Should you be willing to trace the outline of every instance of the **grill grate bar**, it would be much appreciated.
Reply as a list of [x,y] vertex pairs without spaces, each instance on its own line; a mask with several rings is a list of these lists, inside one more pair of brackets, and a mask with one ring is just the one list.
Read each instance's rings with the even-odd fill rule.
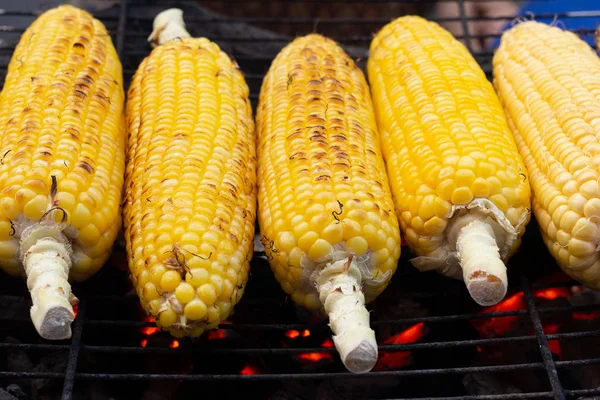
[[[371,321],[371,326],[388,325],[409,324],[422,322],[427,323],[439,323],[459,321],[464,320],[487,319],[501,317],[522,316],[528,314],[527,310],[518,310],[514,311],[464,314],[459,314],[444,316],[439,316],[421,317],[390,320],[377,320]],[[326,324],[311,324],[307,323],[299,324],[255,324],[227,323],[220,325],[220,329],[233,330],[290,330],[313,329],[327,329]],[[540,314],[565,312],[591,311],[600,309],[600,305],[592,305],[570,306],[550,307],[538,309]],[[154,324],[141,321],[120,321],[98,320],[88,320],[85,324],[97,325],[132,326],[139,327],[154,326]]]
[[553,392],[555,400],[564,400],[566,399],[562,385],[558,376],[558,374],[548,342],[544,332],[542,324],[529,283],[525,275],[521,275],[521,287],[524,293],[527,306],[531,321],[534,327],[545,369],[548,375]]
[[469,30],[469,26],[466,13],[465,0],[459,0],[458,3],[459,12],[460,20],[463,32],[464,40],[466,47],[472,55],[473,51],[471,42],[471,38]]
[[[229,43],[287,43],[293,38],[285,37],[248,38],[244,37],[231,37],[221,36],[215,39],[216,42]],[[372,36],[348,36],[328,35],[328,37],[336,41],[344,43],[362,43],[369,44],[373,38]],[[470,34],[467,36],[471,39],[482,39],[499,38],[501,34]],[[596,31],[592,29],[569,29],[569,31],[580,35],[587,34],[592,34]],[[126,37],[134,37],[145,38],[148,36],[145,32],[130,31],[126,33]],[[466,39],[466,35],[454,35],[455,38],[459,39]]]
[[600,395],[600,388],[596,388],[594,389],[589,389],[569,390],[565,390],[565,393],[569,395],[569,396],[573,396],[578,395],[576,396],[585,395]]
[[[86,351],[95,352],[117,352],[140,353],[156,353],[172,355],[191,354],[201,354],[205,355],[212,354],[218,355],[227,354],[262,355],[284,355],[319,352],[337,354],[336,348],[310,347],[312,348],[220,348],[182,348],[176,349],[153,347],[146,348],[136,347],[110,346],[100,346],[84,345],[83,347]],[[535,340],[535,336],[523,336],[519,337],[497,338],[441,342],[420,343],[385,345],[378,346],[379,351],[388,352],[443,348],[464,347],[505,343],[511,343]]]
[[460,396],[448,397],[433,397],[425,399],[423,398],[394,398],[378,399],[381,400],[489,400],[530,399],[552,399],[553,397],[552,392],[535,392],[533,393],[509,393],[505,394],[485,395]]
[[[75,373],[75,379],[94,380],[174,380],[197,381],[229,381],[233,380],[250,381],[275,381],[285,379],[317,380],[321,379],[350,378],[354,379],[386,377],[429,376],[456,374],[498,372],[510,372],[520,370],[544,370],[545,366],[543,362],[535,363],[511,364],[502,365],[470,367],[425,369],[415,370],[400,370],[371,372],[359,375],[348,372],[318,373],[259,374],[255,375],[221,374],[188,375],[184,374],[159,374],[125,373],[120,374],[110,373]],[[0,372],[0,377],[25,378],[38,379],[42,378],[57,379],[65,377],[65,373],[31,372]],[[586,360],[579,360],[556,362],[557,367],[567,367],[596,365],[600,364],[600,359],[590,359]],[[581,390],[569,390],[569,394],[579,394]],[[600,392],[600,388],[591,390]]]
[[126,33],[127,15],[127,0],[121,0],[120,3],[119,15],[118,20],[118,24],[116,34],[116,49],[119,59],[122,60],[123,58],[124,41]]
[[[371,326],[384,325],[388,325],[409,324],[422,322],[427,323],[441,323],[465,320],[488,319],[492,318],[520,316],[527,315],[528,310],[518,310],[514,311],[464,314],[458,314],[443,316],[436,316],[409,318],[393,320],[379,320],[371,321]],[[272,324],[267,323],[261,324],[225,323],[220,325],[219,329],[230,330],[283,330],[320,329],[325,330],[329,328],[324,324],[311,324],[307,323],[297,324]],[[131,327],[138,328],[155,326],[154,323],[141,321],[129,320],[86,320],[83,324],[98,326]],[[592,305],[570,306],[546,307],[538,309],[539,314],[548,314],[568,312],[591,311],[600,310],[600,304],[590,304]],[[9,321],[13,323],[22,323],[29,324],[31,319],[25,318],[16,318],[0,317],[0,322],[5,321]],[[94,300],[101,300],[94,298]]]
[[65,377],[65,373],[43,372],[18,372],[0,371],[0,377],[12,378],[25,379],[60,379]]
[[[174,349],[157,347],[146,348],[127,346],[81,345],[80,347],[88,352],[107,353],[117,352],[122,353],[152,353],[176,356],[184,354],[201,354],[205,355],[220,354],[271,355],[284,355],[319,352],[324,353],[336,353],[334,348],[313,347],[281,348],[183,348]],[[413,351],[427,349],[481,346],[506,343],[526,342],[535,340],[537,336],[516,336],[485,339],[459,340],[455,341],[383,345],[378,346],[379,351],[385,352],[406,351]],[[10,343],[0,343],[0,348],[46,351],[68,350],[69,346],[65,345],[32,344]],[[568,340],[600,336],[600,330],[592,331],[554,334],[546,336],[547,340]]]
[[197,381],[228,381],[232,380],[245,381],[274,381],[286,379],[305,380],[311,380],[345,378],[359,379],[364,378],[389,377],[430,376],[453,374],[495,372],[525,370],[544,370],[544,364],[540,362],[538,363],[530,363],[490,366],[470,367],[452,368],[448,369],[442,368],[414,370],[402,370],[371,372],[358,375],[348,372],[316,373],[295,373],[273,374],[240,375],[236,374],[210,374],[197,375],[175,374],[152,374],[128,373],[124,374],[104,373],[77,373],[75,378],[82,379],[113,380],[174,380]]
[[[198,23],[241,24],[274,24],[309,25],[313,26],[317,20],[319,25],[336,25],[341,24],[364,25],[383,25],[389,23],[391,18],[325,18],[321,19],[311,18],[277,17],[249,17],[243,18],[214,16],[206,17],[202,17],[190,15],[186,19],[186,23],[194,24]],[[544,19],[579,18],[600,17],[600,11],[590,11],[588,12],[573,12],[546,14],[536,14],[536,20]],[[516,19],[514,15],[506,16],[465,16],[463,21],[471,21],[475,22],[486,21],[507,21]],[[464,18],[456,17],[439,18],[433,17],[429,20],[437,22],[462,22]],[[154,17],[146,15],[136,16],[136,20],[149,22],[153,21]],[[102,19],[109,21],[117,19],[116,17],[108,16]],[[131,5],[131,7],[136,7],[136,5]]]
[[77,316],[74,327],[70,350],[68,358],[68,362],[65,373],[65,377],[63,387],[62,400],[68,400],[72,399],[73,393],[73,388],[75,380],[75,375],[77,367],[79,353],[80,353],[82,333],[83,329],[86,311],[86,301],[84,300],[79,303]]

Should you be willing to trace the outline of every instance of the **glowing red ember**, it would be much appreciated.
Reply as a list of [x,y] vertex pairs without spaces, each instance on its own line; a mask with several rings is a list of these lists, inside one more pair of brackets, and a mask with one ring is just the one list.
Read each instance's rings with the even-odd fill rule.
[[425,332],[425,328],[424,323],[421,322],[410,327],[396,335],[389,338],[384,341],[385,344],[400,344],[413,343],[417,341],[424,336]]
[[227,334],[225,330],[219,329],[217,330],[212,330],[208,332],[208,340],[218,340],[223,339],[227,337]]
[[321,345],[321,347],[328,348],[332,348],[334,345],[333,341],[329,338],[326,338]]
[[314,352],[316,353],[303,353],[297,356],[297,358],[301,360],[313,362],[315,363],[325,359],[332,359],[332,355],[328,353]]
[[[562,352],[559,340],[553,339],[555,340],[548,340],[548,345],[552,353],[553,353],[559,357],[562,358]],[[557,333],[560,327],[558,324],[554,323],[547,323],[549,324],[544,324],[543,329],[546,334],[553,334]]]
[[289,338],[291,339],[295,339],[300,336],[300,332],[296,330],[288,330],[290,331],[286,331],[284,335]]
[[179,341],[174,339],[170,344],[169,347],[172,349],[178,348],[180,346]]
[[[383,370],[396,369],[407,365],[412,361],[411,352],[382,352],[374,370]],[[415,343],[425,335],[425,326],[422,322],[416,324],[397,334],[385,340],[383,344],[402,344]]]
[[[481,336],[489,338],[505,336],[507,333],[515,328],[518,320],[518,316],[507,316],[505,317],[494,317],[487,319],[477,319],[471,320],[471,323]],[[527,309],[526,308],[523,291],[512,296],[493,306],[485,308],[482,312],[483,313],[507,312]]]
[[554,300],[558,298],[563,298],[568,297],[571,295],[570,291],[566,288],[551,288],[549,289],[544,289],[536,291],[534,295],[535,297],[547,300]]
[[600,311],[593,311],[589,312],[577,312],[573,313],[573,318],[574,320],[587,321],[591,321],[599,317],[600,317]]
[[256,367],[249,364],[246,364],[242,369],[240,372],[240,374],[245,375],[255,375],[260,373],[259,369]]
[[159,331],[159,328],[155,327],[144,327],[140,329],[140,332],[147,336],[148,336],[152,335]]
[[140,345],[143,349],[144,348],[147,346],[148,341],[147,339],[142,339],[144,340],[141,340]]
[[303,329],[302,336],[303,337],[309,337],[311,333],[310,332],[309,330],[305,329],[304,331]]

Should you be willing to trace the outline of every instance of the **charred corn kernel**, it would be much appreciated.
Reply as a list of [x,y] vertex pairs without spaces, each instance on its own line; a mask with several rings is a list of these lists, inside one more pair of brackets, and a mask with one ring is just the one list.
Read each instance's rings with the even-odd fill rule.
[[[400,223],[408,244],[421,258],[414,261],[424,269],[437,269],[452,277],[463,277],[474,298],[481,304],[500,301],[506,291],[506,270],[503,264],[518,247],[529,216],[530,195],[526,171],[493,88],[478,64],[463,45],[437,24],[414,15],[399,18],[385,26],[371,42],[368,70],[377,122],[382,138],[382,147],[397,209],[401,216]],[[468,214],[477,220],[475,237],[482,237],[509,247],[499,249],[500,258],[495,254],[494,273],[487,271],[503,283],[492,290],[470,288],[483,283],[471,281],[472,273],[464,269],[467,264],[479,269],[480,262],[469,263],[462,259],[447,267],[455,249],[460,257],[478,257],[477,252],[457,250],[461,235],[469,221],[464,211],[468,209]],[[488,230],[487,215],[498,222],[510,240],[501,240]],[[450,226],[459,226],[457,236],[450,239],[447,233]],[[466,247],[474,242],[465,238]],[[477,298],[476,291],[483,297]]]
[[[236,64],[215,44],[204,38],[191,38],[184,29],[180,10],[167,10],[156,17],[152,38],[160,43],[142,62],[133,78],[128,94],[127,125],[130,140],[126,176],[125,235],[128,247],[129,266],[133,276],[143,270],[149,271],[150,281],[158,287],[163,307],[170,307],[167,322],[159,321],[160,326],[169,327],[172,334],[191,336],[201,334],[209,324],[218,324],[240,299],[242,290],[234,291],[235,286],[242,289],[247,281],[255,229],[256,201],[256,165],[254,128],[248,88]],[[144,292],[140,302],[148,310],[154,300],[146,297]],[[168,304],[173,297],[179,303],[179,307]]]
[[530,21],[516,25],[502,36],[501,44],[493,59],[494,71],[494,83],[518,146],[530,174],[533,193],[536,198],[533,209],[548,248],[565,272],[592,288],[600,289],[600,257],[598,252],[600,213],[600,174],[598,158],[600,143],[597,134],[600,130],[600,61],[594,51],[574,34],[542,23]]
[[[263,82],[257,109],[259,208],[261,234],[272,270],[283,289],[297,303],[311,309],[324,308],[327,313],[337,310],[351,321],[361,312],[360,320],[345,324],[344,330],[351,326],[362,327],[368,325],[368,313],[362,313],[365,298],[369,302],[386,287],[396,267],[399,255],[400,237],[384,165],[368,87],[361,71],[336,43],[319,35],[309,35],[297,39],[283,49],[273,62]],[[342,273],[339,264],[347,261],[348,278],[355,282],[346,287],[361,288],[366,297],[351,298],[342,306],[342,301],[325,301],[329,295],[318,281],[329,274]],[[366,338],[365,349],[376,351],[374,336]],[[351,345],[339,345],[340,353],[344,361]],[[360,255],[364,268],[358,269],[356,256]],[[351,303],[358,306],[347,312],[343,309]],[[392,240],[392,249],[387,248],[388,240]],[[353,339],[347,342],[362,343]],[[372,353],[364,358],[371,359]]]

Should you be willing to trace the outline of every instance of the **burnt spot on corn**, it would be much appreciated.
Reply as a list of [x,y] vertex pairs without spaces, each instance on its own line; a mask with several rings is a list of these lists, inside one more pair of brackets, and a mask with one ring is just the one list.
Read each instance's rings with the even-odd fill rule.
[[88,162],[84,161],[80,161],[78,165],[87,172],[91,174],[92,173],[94,172],[94,169]]
[[1,159],[0,160],[0,165],[4,165],[4,161],[6,157],[12,150],[7,150],[3,155]]
[[51,175],[51,179],[50,198],[53,199],[54,199],[56,195],[58,190],[57,185],[57,180],[55,175]]

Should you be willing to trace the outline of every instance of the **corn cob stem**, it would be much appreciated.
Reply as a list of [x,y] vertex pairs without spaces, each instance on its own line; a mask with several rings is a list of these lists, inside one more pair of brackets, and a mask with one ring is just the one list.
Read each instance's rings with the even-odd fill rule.
[[177,38],[186,38],[191,36],[185,28],[185,24],[183,18],[183,13],[181,9],[171,8],[160,13],[156,16],[153,22],[153,31],[149,36],[148,41],[155,42],[160,45]]
[[30,315],[35,328],[43,338],[51,340],[59,340],[71,338],[71,322],[75,319],[71,301],[74,297],[71,293],[71,287],[68,281],[69,272],[71,267],[70,246],[67,239],[58,231],[47,225],[34,225],[24,231],[21,240],[22,261],[27,277],[27,283],[31,296],[33,305],[30,310]]
[[377,345],[374,331],[370,328],[369,313],[365,306],[365,299],[361,287],[362,276],[352,253],[347,257],[329,264],[322,270],[317,279],[317,285],[320,299],[329,317],[330,326],[335,335],[333,340],[344,364],[349,371],[356,373],[362,373],[370,371],[376,363],[378,355]]
[[507,280],[506,267],[500,256],[499,249],[494,231],[490,225],[484,221],[485,217],[477,216],[466,216],[454,226],[461,227],[456,240],[456,244],[460,265],[463,271],[463,279],[472,298],[479,304],[483,306],[494,305],[503,299],[507,290]]

